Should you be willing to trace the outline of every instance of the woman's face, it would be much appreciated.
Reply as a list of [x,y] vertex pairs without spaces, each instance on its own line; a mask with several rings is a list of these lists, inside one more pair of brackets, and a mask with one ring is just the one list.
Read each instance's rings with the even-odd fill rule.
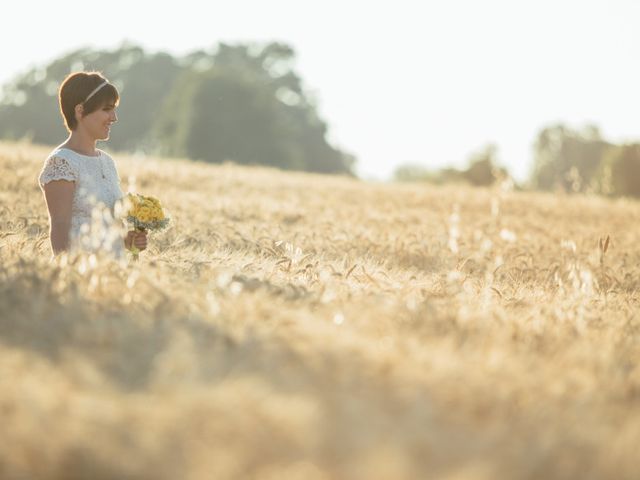
[[106,140],[109,138],[111,125],[117,121],[116,109],[116,105],[112,103],[107,103],[89,114],[79,119],[79,125],[93,138],[97,140]]

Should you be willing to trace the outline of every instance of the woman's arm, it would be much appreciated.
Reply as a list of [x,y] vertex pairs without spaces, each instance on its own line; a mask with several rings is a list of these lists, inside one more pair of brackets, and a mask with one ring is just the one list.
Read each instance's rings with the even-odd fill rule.
[[50,237],[51,247],[54,255],[57,255],[63,251],[69,250],[69,236],[71,224],[73,195],[75,190],[75,182],[64,180],[56,180],[48,182],[43,188],[46,202],[50,218]]

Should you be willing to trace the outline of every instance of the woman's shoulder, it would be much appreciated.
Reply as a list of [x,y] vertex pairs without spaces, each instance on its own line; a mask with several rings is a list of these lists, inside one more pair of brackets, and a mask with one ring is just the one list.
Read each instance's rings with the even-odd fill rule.
[[78,159],[74,156],[72,151],[57,146],[46,158],[42,169],[38,178],[38,183],[42,186],[54,180],[78,181],[79,177],[79,170]]
[[55,159],[59,159],[65,161],[73,166],[77,166],[79,159],[79,155],[75,152],[69,149],[60,146],[53,149],[45,159],[45,164],[50,163]]

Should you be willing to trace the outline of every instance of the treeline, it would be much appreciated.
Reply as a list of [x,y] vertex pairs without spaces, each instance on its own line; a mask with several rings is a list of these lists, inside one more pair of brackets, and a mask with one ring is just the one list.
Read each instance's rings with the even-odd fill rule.
[[580,130],[572,129],[560,124],[543,129],[538,135],[535,145],[535,158],[532,176],[532,186],[538,189],[547,190],[562,189],[569,192],[593,192],[607,195],[640,197],[640,143],[615,144],[604,139],[596,126],[588,126]]
[[509,178],[508,171],[504,168],[499,166],[497,160],[497,147],[491,143],[481,150],[471,155],[468,168],[461,170],[449,167],[436,170],[432,170],[420,165],[404,165],[397,168],[394,173],[394,179],[398,181],[423,181],[436,184],[461,183],[465,183],[477,186],[488,186],[498,181]]
[[261,45],[245,44],[230,45],[221,43],[211,51],[196,51],[182,57],[176,57],[166,53],[148,53],[138,46],[126,45],[111,51],[83,49],[72,52],[41,68],[34,69],[3,86],[0,102],[0,139],[30,139],[36,143],[59,144],[66,136],[57,105],[57,87],[70,71],[99,70],[117,86],[121,94],[118,126],[113,129],[109,145],[112,149],[180,156],[216,163],[231,161],[242,164],[261,164],[287,169],[326,173],[352,174],[355,158],[327,142],[327,124],[319,117],[313,97],[304,87],[302,80],[293,67],[296,52],[289,46],[280,42]]
[[[627,196],[640,197],[640,143],[615,144],[604,139],[597,127],[590,125],[582,129],[572,129],[560,123],[542,129],[535,140],[533,168],[528,182],[518,187],[538,190],[592,193],[616,196]],[[474,185],[488,186],[503,179],[509,178],[509,174],[505,168],[499,166],[496,146],[490,145],[470,157],[468,168],[460,170],[451,168],[432,170],[420,165],[405,165],[398,168],[394,174],[395,179],[401,181],[425,181],[433,183],[447,183],[462,182]]]

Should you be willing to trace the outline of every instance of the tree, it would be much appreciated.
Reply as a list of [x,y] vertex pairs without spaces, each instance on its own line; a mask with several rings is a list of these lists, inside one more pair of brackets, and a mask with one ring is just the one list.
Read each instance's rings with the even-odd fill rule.
[[497,180],[508,176],[506,169],[497,166],[497,146],[493,144],[489,144],[482,149],[471,156],[469,162],[469,166],[466,170],[462,172],[462,177],[473,185],[480,186],[490,186]]
[[629,196],[640,197],[640,144],[628,144],[614,147],[608,150],[598,171],[597,177],[598,192],[616,196]]
[[155,135],[162,151],[174,155],[182,155],[217,163],[229,160],[244,164],[265,164],[283,168],[328,173],[351,173],[353,159],[347,154],[329,145],[326,139],[327,127],[319,118],[312,98],[304,92],[300,79],[292,70],[293,50],[285,44],[272,43],[263,47],[220,44],[218,50],[207,62],[202,52],[191,58],[193,65],[204,65],[187,70],[178,81],[155,125]]
[[266,94],[253,79],[244,75],[232,74],[222,69],[214,69],[207,72],[187,75],[177,86],[167,104],[163,118],[158,124],[159,142],[169,154],[176,154],[217,163],[229,160],[244,164],[263,164],[293,169],[304,169],[303,154],[286,152],[286,143],[282,141],[282,135],[286,134],[278,117],[276,98]]
[[560,124],[542,129],[536,140],[534,148],[534,167],[532,177],[533,186],[540,189],[549,190],[559,187],[567,191],[586,191],[595,180],[595,176],[604,155],[612,145],[602,139],[598,129],[594,126],[587,126],[581,131],[573,130]]

